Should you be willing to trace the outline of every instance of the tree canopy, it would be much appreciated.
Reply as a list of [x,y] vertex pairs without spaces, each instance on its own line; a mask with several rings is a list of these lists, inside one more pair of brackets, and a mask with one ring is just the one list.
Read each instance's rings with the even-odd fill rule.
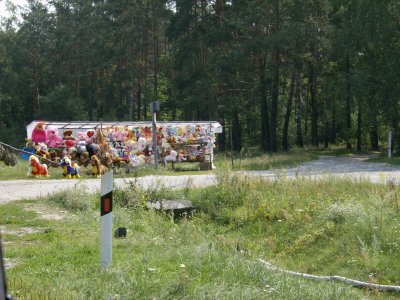
[[38,0],[29,0],[20,19],[13,10],[10,17],[2,17],[0,31],[0,140],[18,144],[23,141],[25,126],[34,119],[55,120],[116,120],[133,121],[150,119],[149,103],[157,99],[161,105],[160,120],[218,120],[225,126],[218,142],[219,149],[224,150],[231,142],[234,151],[253,146],[271,152],[307,145],[317,146],[341,143],[358,150],[377,149],[383,144],[389,127],[394,130],[396,148],[400,150],[400,86],[397,81],[400,76],[400,2],[392,0],[382,1],[360,0],[231,0],[175,0],[113,0],[51,0],[46,5]]

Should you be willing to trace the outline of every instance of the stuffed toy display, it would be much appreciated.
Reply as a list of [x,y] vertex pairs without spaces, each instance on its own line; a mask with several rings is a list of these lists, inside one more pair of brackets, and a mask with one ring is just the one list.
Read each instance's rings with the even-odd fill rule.
[[48,126],[46,130],[46,131],[47,136],[46,143],[49,148],[57,148],[61,147],[62,143],[62,139],[61,136],[58,135],[58,130],[56,127],[52,126]]
[[37,122],[32,132],[32,141],[35,143],[45,143],[47,139],[47,133],[46,135],[45,124],[42,122]]
[[[106,168],[128,165],[135,166],[154,163],[153,136],[152,126],[134,124],[130,126],[123,123],[108,126],[103,129],[102,124],[95,126],[91,129],[79,124],[71,129],[64,127],[62,136],[58,135],[59,129],[51,124],[46,128],[44,121],[34,123],[34,129],[32,133],[32,143],[28,146],[39,147],[38,154],[49,159],[50,151],[52,160],[57,166],[62,158],[68,156],[72,163],[77,162],[85,166],[92,166],[94,170],[91,174],[99,177]],[[211,127],[194,123],[182,123],[165,125],[161,123],[156,129],[156,138],[159,154],[159,162],[202,162],[207,157],[212,159],[215,137]],[[23,156],[28,160],[30,153]],[[61,127],[61,123],[53,123]],[[45,150],[46,144],[49,149]],[[56,153],[52,152],[53,148]]]
[[79,167],[76,163],[72,163],[70,158],[66,156],[66,157],[63,158],[60,165],[63,169],[63,176],[69,179],[74,178],[80,178],[79,171]]
[[30,167],[30,176],[33,177],[39,177],[43,176],[47,177],[49,176],[48,172],[47,165],[43,164],[41,164],[39,160],[36,156],[32,155],[31,155],[29,159]]

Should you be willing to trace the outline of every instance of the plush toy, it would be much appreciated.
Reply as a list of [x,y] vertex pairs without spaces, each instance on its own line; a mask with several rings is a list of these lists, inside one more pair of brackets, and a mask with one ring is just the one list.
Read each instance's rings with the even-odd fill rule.
[[21,152],[20,157],[24,160],[28,161],[31,155],[36,153],[36,149],[35,144],[31,139],[26,139],[26,146],[22,148],[22,151],[24,152]]
[[35,155],[31,155],[29,159],[30,167],[30,176],[33,177],[39,177],[43,176],[47,177],[49,176],[48,172],[47,165],[43,164],[40,164],[39,160]]
[[113,157],[111,153],[106,153],[103,155],[102,156],[100,160],[101,164],[108,168],[111,168],[113,164]]
[[67,129],[68,130],[64,130],[63,137],[63,144],[66,146],[64,147],[70,148],[75,146],[76,142],[73,136],[73,130]]
[[98,128],[96,134],[96,143],[101,144],[105,139],[101,128]]
[[86,132],[77,132],[76,135],[76,142],[78,143],[80,141],[85,141],[85,140],[87,136],[86,137]]
[[63,176],[70,179],[73,178],[80,178],[79,171],[79,167],[76,163],[72,163],[70,158],[66,156],[66,157],[63,158],[60,165],[63,169]]
[[82,166],[87,167],[90,162],[90,159],[89,152],[85,151],[80,154],[79,161],[80,165],[84,165]]
[[45,162],[43,163],[48,164],[48,161],[46,160],[50,160],[50,155],[47,148],[46,144],[45,144],[39,143],[41,144],[38,144],[36,152],[37,156],[38,156],[45,159],[40,159],[40,161]]
[[137,148],[139,153],[143,153],[145,151],[146,147],[146,139],[144,137],[140,137],[137,142]]
[[83,140],[77,142],[76,148],[79,154],[80,153],[87,151],[86,144],[87,143]]
[[[49,152],[51,163],[49,164],[53,167],[59,167],[59,165],[61,161],[60,154],[60,150],[56,148],[51,149]],[[55,150],[56,149],[58,150]]]
[[173,149],[170,149],[168,150],[167,151],[168,154],[164,157],[164,163],[166,166],[167,162],[176,162],[178,153]]
[[95,131],[93,130],[87,130],[86,135],[86,136],[85,140],[87,145],[92,145],[90,144],[95,143],[96,140],[95,135]]
[[49,148],[56,148],[61,147],[62,143],[62,139],[58,134],[58,130],[57,128],[53,126],[50,126],[46,128],[47,138],[46,143]]
[[102,140],[104,141],[99,145],[100,152],[103,154],[105,154],[105,153],[110,151],[110,146],[106,140]]
[[91,175],[95,176],[98,178],[100,178],[102,174],[105,174],[105,168],[100,162],[99,158],[95,155],[93,155],[90,162],[92,166],[92,170]]
[[72,161],[75,162],[79,160],[79,157],[80,155],[77,149],[78,148],[72,147],[70,148],[68,148],[68,152],[67,156],[69,156]]
[[39,123],[36,123],[35,127],[32,132],[32,141],[35,143],[45,143],[47,138],[45,127],[45,124],[41,122],[37,122]]

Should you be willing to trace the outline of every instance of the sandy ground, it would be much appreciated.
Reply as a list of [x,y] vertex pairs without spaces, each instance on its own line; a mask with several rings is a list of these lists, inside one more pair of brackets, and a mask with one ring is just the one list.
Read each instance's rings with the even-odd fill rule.
[[[349,157],[339,157],[323,156],[317,160],[304,163],[298,167],[285,170],[258,171],[240,172],[241,176],[259,176],[267,179],[274,180],[281,177],[290,178],[304,177],[314,179],[318,179],[328,176],[337,176],[350,178],[354,180],[364,179],[376,183],[386,183],[389,181],[398,184],[400,183],[400,168],[391,166],[383,163],[374,163],[366,162],[367,156]],[[0,181],[0,203],[6,203],[12,201],[23,199],[34,199],[45,195],[63,190],[74,188],[75,185],[80,184],[84,185],[91,191],[100,191],[101,179],[79,179],[47,180],[27,179],[29,180],[20,180]],[[126,179],[118,178],[114,179],[114,186],[121,187],[132,184],[139,185],[145,188],[159,188],[163,187],[168,188],[176,188],[208,186],[216,183],[216,175],[183,175],[181,176],[150,176]]]

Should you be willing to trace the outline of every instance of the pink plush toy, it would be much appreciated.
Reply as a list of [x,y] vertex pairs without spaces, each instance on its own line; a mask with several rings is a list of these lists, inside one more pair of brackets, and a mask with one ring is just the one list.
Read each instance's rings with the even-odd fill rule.
[[37,143],[45,143],[47,138],[46,134],[45,125],[45,124],[41,122],[37,122],[39,123],[36,123],[35,127],[32,132],[32,142]]
[[62,139],[61,136],[58,135],[58,130],[57,128],[53,126],[49,126],[46,130],[47,134],[47,138],[46,143],[49,148],[57,148],[61,147],[62,143]]

